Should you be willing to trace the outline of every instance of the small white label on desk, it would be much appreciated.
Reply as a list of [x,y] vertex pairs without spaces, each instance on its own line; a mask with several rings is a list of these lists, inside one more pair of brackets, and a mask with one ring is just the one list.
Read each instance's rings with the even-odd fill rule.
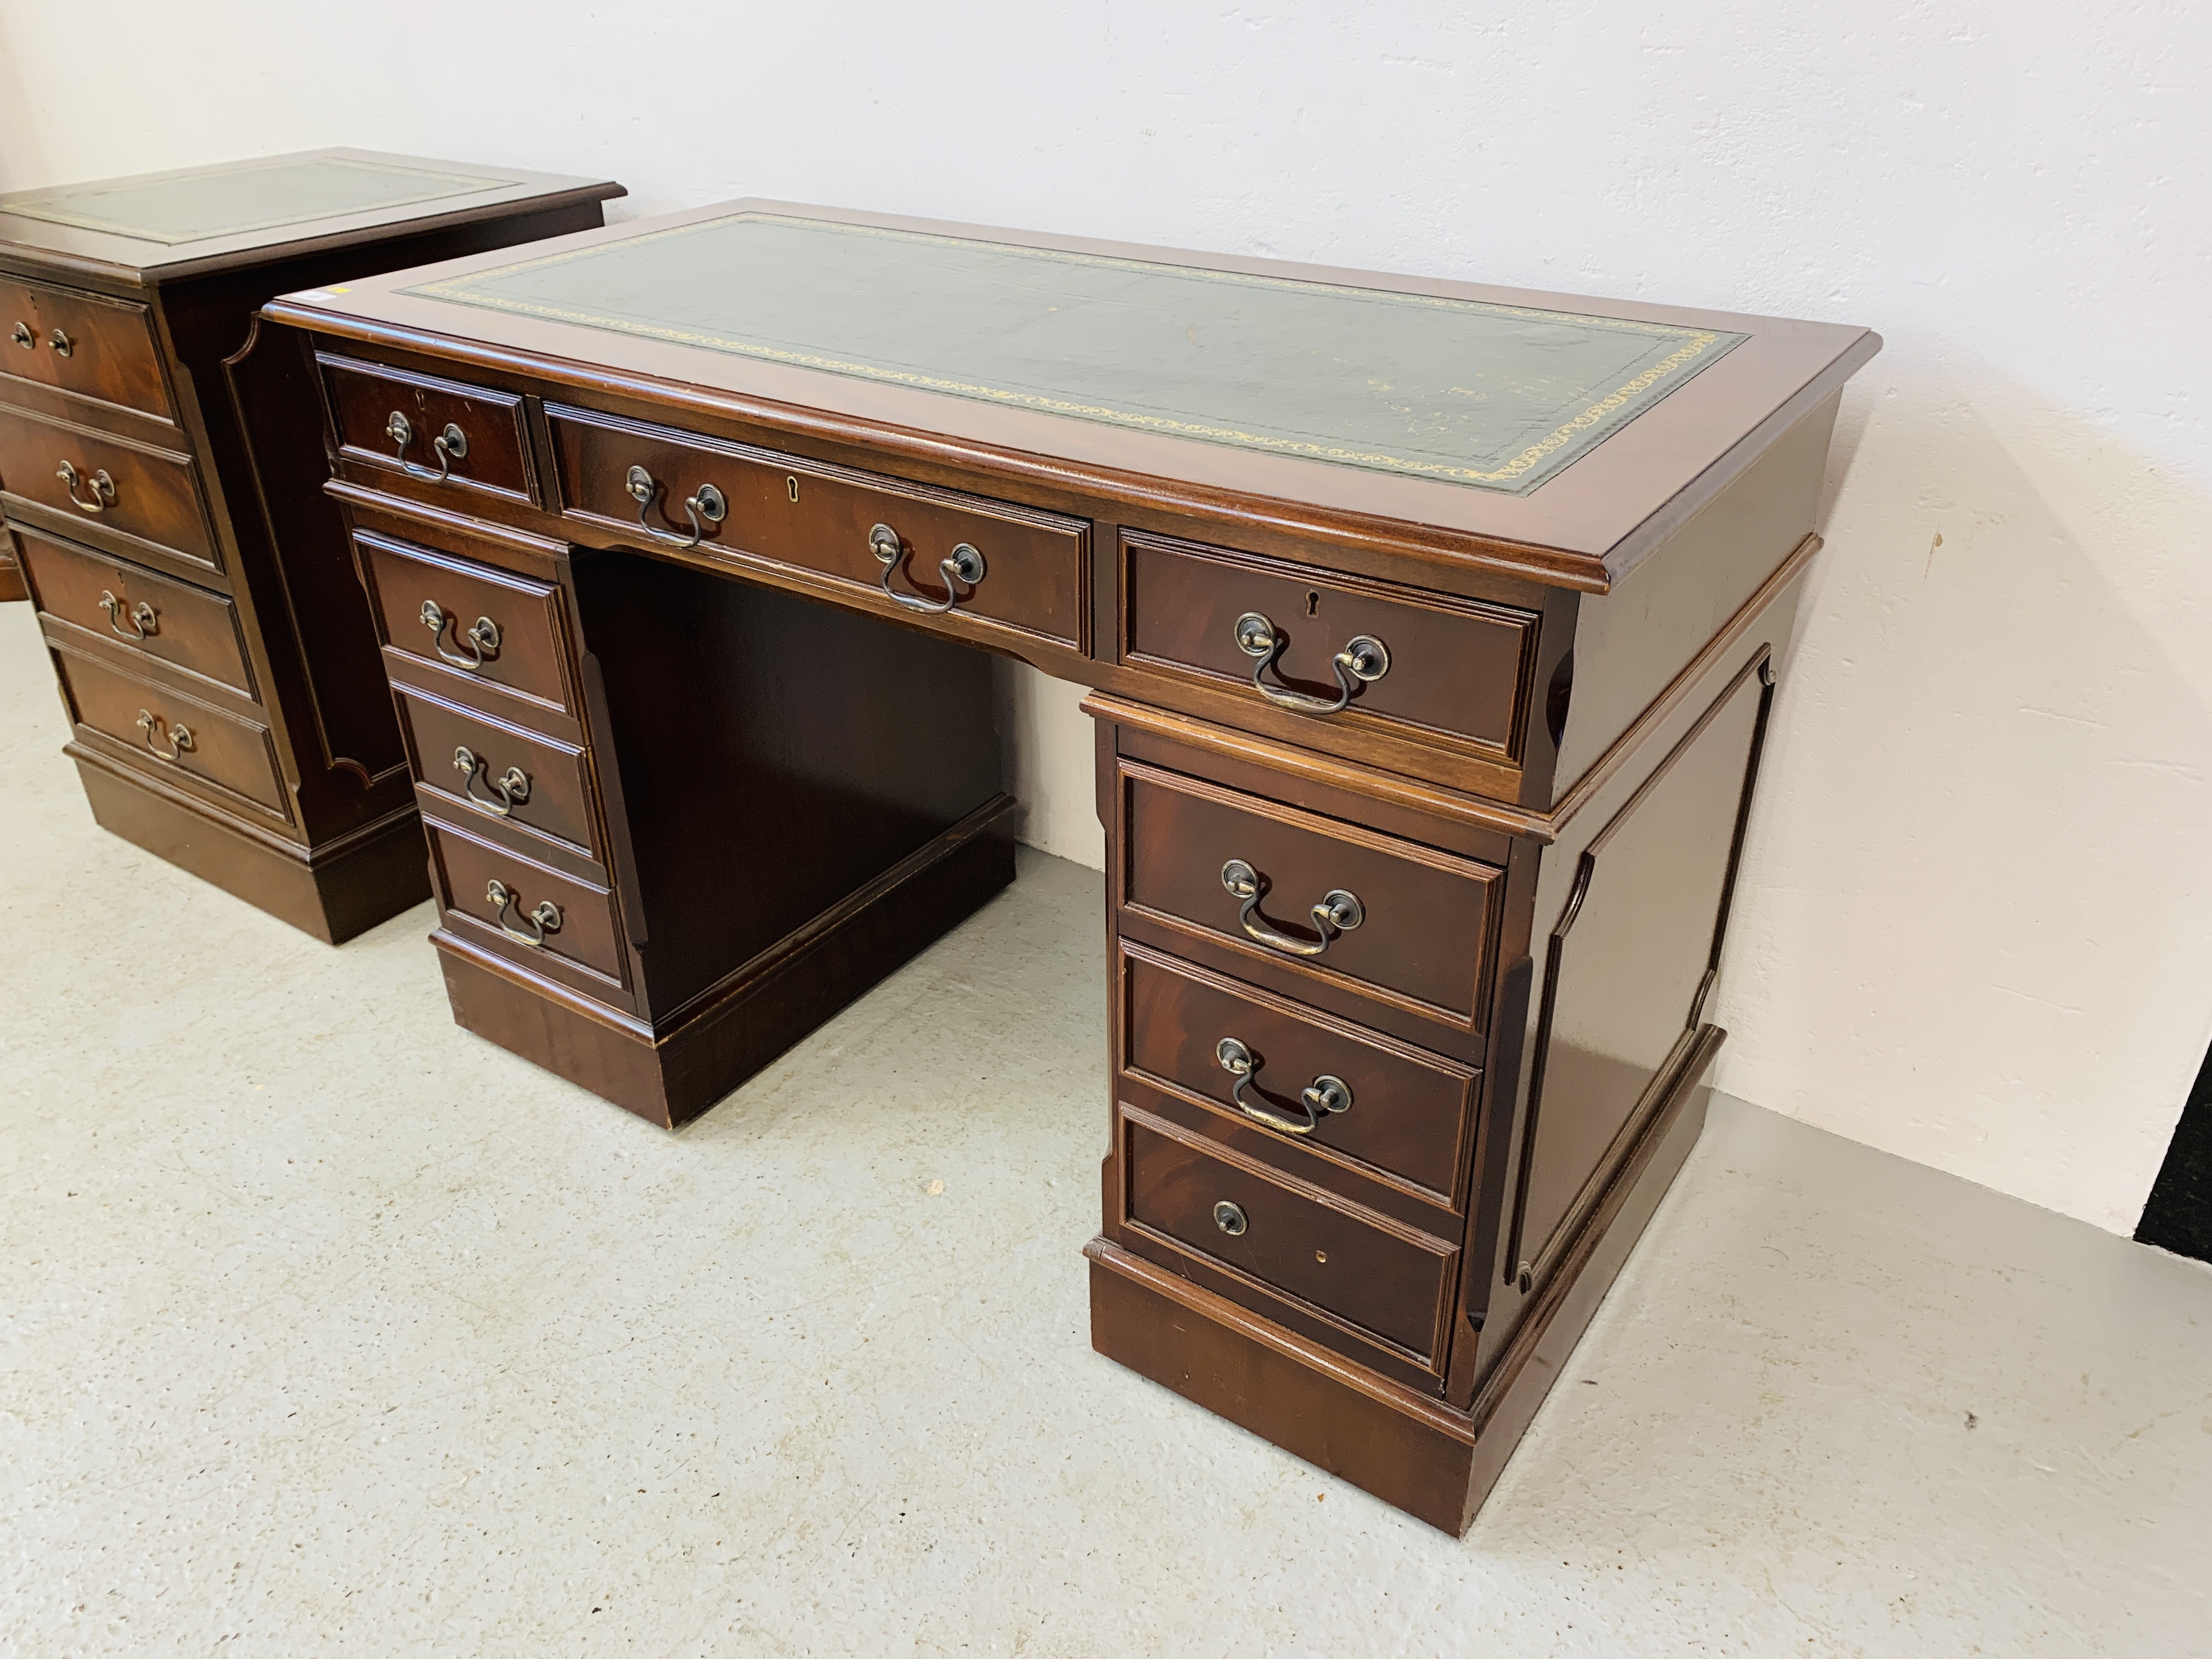
[[329,289],[318,289],[298,291],[288,297],[299,301],[318,301],[333,299],[349,291],[345,287]]

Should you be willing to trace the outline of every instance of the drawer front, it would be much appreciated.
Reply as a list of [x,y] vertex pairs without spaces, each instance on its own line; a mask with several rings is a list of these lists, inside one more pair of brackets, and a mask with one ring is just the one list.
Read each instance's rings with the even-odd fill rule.
[[[547,407],[562,513],[623,532],[638,546],[688,543],[695,523],[685,506],[711,485],[725,506],[720,520],[698,519],[703,549],[803,569],[866,588],[888,591],[909,610],[925,605],[972,620],[997,624],[1076,649],[1085,649],[1089,526],[1084,520],[550,404]],[[940,566],[964,545],[981,557],[980,578],[949,585]],[[651,496],[642,510],[629,483],[632,467],[644,468]],[[888,567],[872,548],[892,549],[878,526],[895,538],[894,562]]]
[[151,328],[150,311],[144,306],[11,276],[0,276],[0,373],[164,417],[173,411]]
[[160,775],[183,776],[251,802],[289,820],[286,795],[269,730],[176,692],[126,675],[73,653],[52,653],[65,697],[76,724],[125,746],[144,767]]
[[121,639],[143,654],[252,698],[254,693],[235,605],[230,599],[152,573],[134,564],[52,538],[21,525],[15,527],[41,612],[96,634]]
[[220,562],[203,507],[191,459],[0,406],[0,489],[66,516],[155,544],[210,569],[220,568]]
[[380,641],[388,653],[440,670],[455,682],[489,684],[563,714],[574,708],[567,668],[568,644],[559,590],[545,583],[362,530],[355,535],[369,586]]
[[[1480,993],[1497,868],[1127,761],[1121,764],[1124,903],[1170,926],[1225,942],[1247,957],[1287,965],[1468,1030],[1486,1028]],[[1346,895],[1357,902],[1357,926],[1340,926],[1352,912],[1333,895]],[[1316,907],[1330,907],[1337,922],[1325,928],[1316,921]]]
[[[1163,666],[1241,688],[1250,698],[1322,720],[1465,748],[1492,758],[1518,759],[1540,619],[1535,613],[1447,595],[1433,594],[1166,538],[1133,533],[1124,536],[1124,659],[1135,665]],[[1334,663],[1340,653],[1352,656],[1360,670],[1340,678]],[[1348,707],[1326,713],[1349,686]]]
[[1475,1073],[1393,1041],[1139,947],[1123,945],[1124,1068],[1130,1075],[1195,1095],[1310,1148],[1324,1149],[1420,1189],[1449,1206],[1461,1192]]
[[450,799],[449,812],[477,814],[550,838],[570,851],[596,860],[594,798],[582,750],[479,714],[409,688],[396,688],[398,707],[422,784]]
[[1438,1352],[1455,1249],[1444,1242],[1382,1224],[1382,1218],[1279,1181],[1260,1170],[1125,1116],[1123,1124],[1128,1220],[1209,1261],[1227,1267],[1430,1362]]
[[426,818],[425,824],[443,907],[457,932],[526,965],[580,969],[586,981],[617,989],[622,983],[622,951],[611,894]]
[[[536,498],[520,395],[325,354],[318,354],[341,453],[344,458],[391,469],[425,485],[535,504]],[[459,443],[447,442],[449,427],[459,433]]]

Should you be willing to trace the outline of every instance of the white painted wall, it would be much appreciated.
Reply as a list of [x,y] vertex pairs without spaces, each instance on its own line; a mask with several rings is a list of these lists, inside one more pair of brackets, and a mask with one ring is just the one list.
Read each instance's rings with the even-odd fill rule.
[[[756,4],[702,0],[314,9],[235,0],[0,0],[0,188],[340,143],[620,178],[635,191],[618,217],[751,193],[1149,241],[1873,325],[1890,344],[1849,395],[1832,471],[1826,554],[1784,701],[1730,953],[1722,1083],[1753,1100],[2113,1229],[2131,1228],[2212,1026],[2212,442],[2205,388],[2212,380],[2212,9],[2168,0],[2113,6],[1925,0],[1885,8],[1572,0],[1534,9],[1182,3]],[[1022,672],[1006,678],[1002,714],[1042,844],[1096,862],[1088,737],[1067,690]]]

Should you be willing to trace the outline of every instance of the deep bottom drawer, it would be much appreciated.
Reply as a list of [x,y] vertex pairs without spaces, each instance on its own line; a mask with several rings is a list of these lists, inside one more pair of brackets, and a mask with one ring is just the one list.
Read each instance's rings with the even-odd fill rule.
[[145,768],[160,775],[185,776],[289,819],[287,799],[269,729],[153,683],[123,673],[74,653],[56,649],[52,654],[75,723],[122,746]]
[[524,964],[554,969],[556,977],[580,976],[580,989],[619,991],[623,983],[623,951],[611,892],[578,881],[455,829],[425,819],[441,906],[460,935]]
[[1272,1290],[1310,1304],[1427,1361],[1438,1351],[1455,1249],[1314,1189],[1295,1188],[1245,1162],[1220,1157],[1124,1114],[1123,1125],[1127,1212],[1130,1222],[1196,1255],[1257,1280]]

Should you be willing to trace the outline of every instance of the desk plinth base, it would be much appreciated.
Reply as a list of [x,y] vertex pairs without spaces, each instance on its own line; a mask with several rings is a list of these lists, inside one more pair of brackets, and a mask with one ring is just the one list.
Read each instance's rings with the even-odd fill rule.
[[1458,1536],[1469,1526],[1702,1131],[1711,1091],[1702,1079],[1724,1033],[1707,1026],[1698,1063],[1686,1067],[1669,1099],[1658,1108],[1536,1306],[1531,1310],[1467,1412],[1379,1376],[1101,1237],[1090,1243],[1093,1348],[1106,1356],[1430,1524]]
[[443,929],[434,934],[456,1024],[667,1129],[676,1127],[706,1111],[797,1042],[982,907],[1013,880],[1012,798],[1001,795],[731,975],[659,1030],[531,977]]
[[418,815],[413,805],[313,849],[228,822],[191,798],[118,767],[75,742],[65,748],[76,763],[95,820],[100,827],[328,944],[341,944],[429,897],[431,890]]

